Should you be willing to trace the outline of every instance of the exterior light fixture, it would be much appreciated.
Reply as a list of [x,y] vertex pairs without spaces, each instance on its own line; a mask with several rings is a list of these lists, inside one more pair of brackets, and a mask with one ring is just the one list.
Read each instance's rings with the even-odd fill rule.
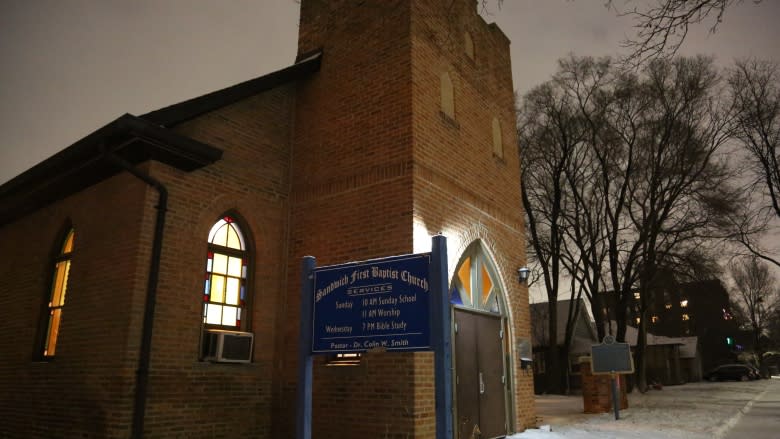
[[526,283],[529,277],[530,273],[530,269],[527,267],[522,267],[518,269],[518,280],[520,284]]

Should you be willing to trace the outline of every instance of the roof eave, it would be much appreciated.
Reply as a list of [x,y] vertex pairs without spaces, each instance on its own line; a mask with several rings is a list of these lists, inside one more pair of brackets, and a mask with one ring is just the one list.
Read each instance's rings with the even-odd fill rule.
[[44,206],[73,194],[121,172],[120,168],[106,159],[108,154],[114,154],[135,165],[148,160],[155,160],[187,172],[206,166],[220,159],[222,155],[221,150],[156,126],[135,116],[125,114],[9,181],[0,186],[0,226],[9,223]]

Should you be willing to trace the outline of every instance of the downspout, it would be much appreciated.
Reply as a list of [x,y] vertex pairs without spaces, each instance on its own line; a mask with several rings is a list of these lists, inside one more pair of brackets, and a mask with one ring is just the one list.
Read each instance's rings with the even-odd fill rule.
[[107,152],[106,157],[113,163],[119,166],[137,178],[156,189],[158,193],[157,213],[154,232],[144,312],[141,343],[139,353],[138,367],[136,373],[136,386],[134,398],[133,415],[131,431],[131,439],[141,439],[143,435],[149,373],[150,357],[157,289],[159,274],[164,227],[166,214],[168,193],[166,187],[158,180],[145,173],[141,172],[130,164],[111,152]]

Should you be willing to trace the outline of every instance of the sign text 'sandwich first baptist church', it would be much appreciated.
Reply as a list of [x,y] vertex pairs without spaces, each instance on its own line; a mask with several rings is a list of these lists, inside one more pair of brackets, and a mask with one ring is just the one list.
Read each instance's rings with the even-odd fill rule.
[[[521,354],[530,333],[527,289],[515,275],[526,262],[508,38],[476,13],[475,0],[302,0],[297,62],[282,70],[140,116],[123,115],[0,187],[0,306],[4,314],[0,342],[0,438],[67,438],[291,438],[295,436],[302,257],[313,254],[319,266],[431,251],[431,235],[447,237],[447,288],[452,316],[452,414],[455,437],[463,439],[499,437],[534,425],[532,376]],[[436,428],[433,353],[381,350],[384,343],[417,343],[413,338],[386,337],[361,355],[322,352],[312,360],[313,438],[434,438]],[[359,323],[414,325],[402,302],[391,306],[351,301],[367,313],[400,313]],[[338,343],[339,329],[354,323],[334,324],[321,350]]]

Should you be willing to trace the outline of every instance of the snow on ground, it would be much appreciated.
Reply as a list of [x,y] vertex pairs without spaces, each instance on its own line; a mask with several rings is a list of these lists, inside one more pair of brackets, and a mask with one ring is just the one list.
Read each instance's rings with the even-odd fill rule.
[[[644,394],[636,392],[629,394],[629,409],[619,411],[619,420],[614,420],[614,413],[594,414],[583,414],[582,396],[541,395],[536,398],[537,411],[541,427],[510,436],[506,439],[598,439],[622,438],[643,439],[667,438],[672,439],[700,439],[721,438],[734,424],[747,404],[760,394],[767,386],[768,381],[761,380],[750,382],[734,382],[714,383],[704,382],[665,387],[661,390],[651,390]],[[545,431],[547,425],[550,431]]]

